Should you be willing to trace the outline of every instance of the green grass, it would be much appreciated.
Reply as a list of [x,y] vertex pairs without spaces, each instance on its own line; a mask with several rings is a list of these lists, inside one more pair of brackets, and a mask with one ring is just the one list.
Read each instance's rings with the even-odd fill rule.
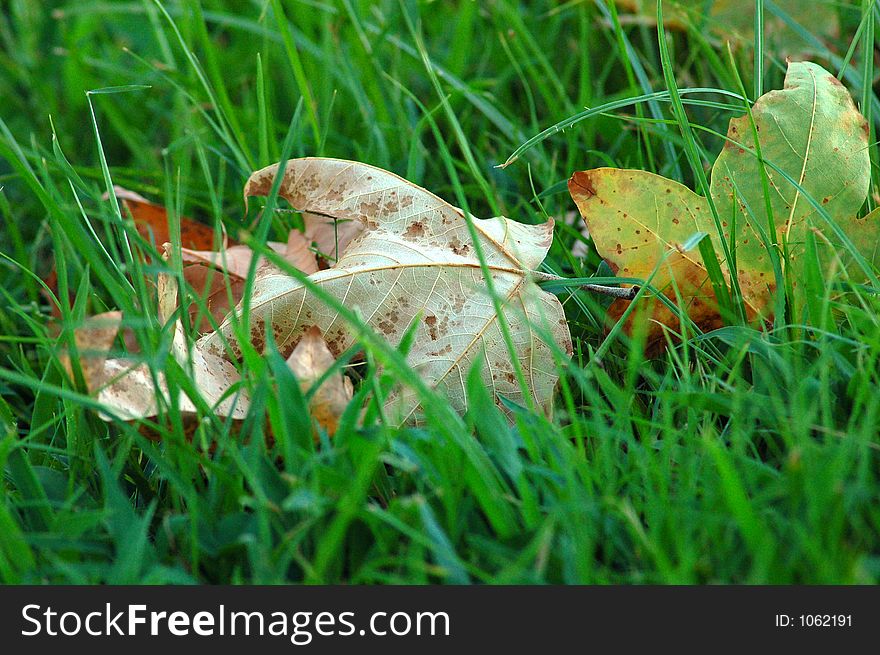
[[[330,156],[364,161],[396,172],[481,217],[500,213],[531,224],[575,210],[563,182],[576,170],[606,165],[647,169],[701,188],[730,118],[745,111],[737,96],[781,87],[785,57],[770,34],[728,52],[719,38],[698,26],[668,35],[661,49],[654,25],[628,22],[605,2],[395,2],[258,0],[60,1],[51,5],[11,0],[0,15],[0,445],[0,582],[249,583],[316,582],[387,583],[875,583],[880,575],[880,300],[870,291],[839,296],[817,268],[809,272],[808,318],[781,313],[772,329],[760,331],[738,324],[689,339],[652,359],[618,328],[605,335],[602,300],[573,286],[555,285],[571,325],[576,354],[564,371],[552,419],[515,407],[511,426],[474,375],[468,384],[470,413],[460,418],[439,398],[430,403],[426,426],[398,428],[385,423],[380,400],[394,381],[420,386],[401,354],[365,332],[356,399],[334,439],[311,440],[305,397],[278,354],[245,349],[242,368],[254,402],[250,418],[237,426],[206,411],[193,428],[172,405],[148,425],[159,439],[146,439],[136,425],[98,419],[96,402],[64,374],[57,357],[85,316],[118,307],[138,340],[144,362],[165,371],[173,388],[192,389],[186,372],[168,355],[169,333],[157,322],[153,285],[160,266],[144,263],[136,251],[150,249],[102,193],[118,183],[166,204],[173,219],[183,214],[261,239],[283,237],[293,218],[286,210],[244,214],[241,187],[251,171],[285,157]],[[871,121],[872,144],[880,119],[873,66],[875,3],[836,1],[841,37],[830,43],[800,27],[808,56],[838,73]],[[572,255],[581,223],[561,220],[545,269],[578,281],[616,282],[589,243],[585,258]],[[58,270],[62,314],[56,338],[40,288],[54,257]],[[767,0],[755,24],[766,24],[778,8]]]

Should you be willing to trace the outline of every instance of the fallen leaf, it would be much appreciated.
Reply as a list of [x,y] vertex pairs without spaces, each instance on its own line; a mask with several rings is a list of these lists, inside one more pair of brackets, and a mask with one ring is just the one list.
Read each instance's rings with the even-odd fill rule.
[[[308,391],[334,363],[336,359],[329,349],[317,327],[313,327],[305,332],[287,360],[288,365],[294,373],[303,391]],[[329,377],[314,393],[308,402],[312,418],[331,436],[336,432],[341,415],[353,397],[353,387],[350,379],[340,372]]]
[[316,273],[319,269],[315,254],[309,249],[309,239],[300,232],[292,229],[289,234],[288,240],[283,254],[286,261],[305,274],[309,274]]
[[[83,361],[83,370],[90,392],[98,391],[98,400],[116,415],[128,420],[155,416],[158,411],[157,396],[162,396],[168,403],[169,394],[164,375],[158,372],[156,385],[147,365],[125,358],[107,359],[106,354],[116,335],[122,318],[118,311],[92,318],[84,328],[74,332],[78,350],[97,355]],[[218,416],[244,419],[251,404],[246,390],[234,389],[240,381],[240,374],[232,363],[187,341],[181,321],[174,321],[171,352],[178,364],[191,373],[194,385],[202,399]],[[209,267],[215,263],[232,268],[228,276],[238,278],[246,273],[253,253],[244,246],[234,246],[232,256],[215,260],[216,253],[189,251],[184,261],[197,262],[184,269],[185,275],[201,271],[223,278],[223,272]],[[291,233],[287,244],[270,243],[271,247],[280,252],[295,265],[303,265],[309,270],[317,270],[313,255],[306,249],[303,235]],[[176,283],[170,275],[162,273],[157,277],[159,318],[162,323],[169,321],[177,309],[178,299]],[[177,399],[182,414],[197,415],[196,405],[182,392]],[[68,358],[62,360],[70,371]],[[167,260],[169,247],[166,243],[165,256]],[[108,414],[101,414],[107,420],[111,419]]]
[[[181,248],[184,279],[203,300],[210,316],[204,315],[200,302],[191,303],[188,308],[191,324],[195,325],[200,335],[213,330],[242,298],[246,280],[254,254],[248,246],[236,245],[221,251],[202,251]],[[314,253],[309,249],[306,237],[298,230],[291,230],[286,244],[277,242],[268,242],[267,246],[281,255],[292,265],[307,274],[315,273],[319,267]],[[278,271],[272,264],[261,258],[257,264],[257,272],[264,272],[270,269]]]
[[[654,174],[641,171],[602,168],[575,173],[569,181],[569,189],[583,215],[596,248],[618,276],[648,279],[665,254],[667,258],[654,276],[651,284],[662,291],[675,303],[676,299],[674,280],[689,315],[697,323],[708,330],[721,325],[714,294],[698,250],[684,250],[682,245],[697,232],[710,230],[711,218],[706,200],[683,185]],[[679,320],[663,302],[652,298],[644,298],[648,306],[646,315],[633,316],[627,324],[630,332],[634,321],[650,319],[649,342],[663,338],[662,326],[678,327]],[[615,322],[631,304],[629,300],[616,299],[608,308],[608,318]]]
[[[90,394],[96,395],[98,401],[115,415],[125,420],[154,416],[158,411],[157,396],[168,397],[167,389],[162,378],[157,391],[148,367],[129,358],[108,358],[108,354],[122,323],[122,312],[114,311],[90,317],[83,326],[74,330],[74,337],[84,381]],[[63,352],[58,356],[69,377],[74,377],[69,353]],[[100,417],[105,420],[111,420],[111,415],[101,412]]]
[[[836,78],[815,63],[790,63],[782,90],[771,91],[760,98],[752,110],[762,156],[777,167],[765,166],[769,189],[769,201],[776,231],[772,242],[787,242],[789,250],[787,265],[798,267],[808,227],[813,226],[822,231],[828,231],[827,224],[804,194],[809,194],[836,222],[847,221],[854,217],[865,201],[870,183],[870,160],[868,150],[868,127],[865,119],[856,108],[849,93]],[[755,149],[754,136],[747,115],[730,121],[726,142],[713,167],[710,190],[729,240],[733,215],[739,227],[735,240],[738,275],[744,298],[759,310],[769,301],[768,288],[772,283],[772,267],[762,234],[769,234],[769,221],[763,192],[761,163],[748,151]],[[797,183],[792,185],[782,173]]]
[[[122,203],[123,215],[130,215],[139,234],[148,242],[153,242],[158,249],[171,240],[169,221],[166,208],[150,201],[138,193],[117,185],[114,189],[114,194]],[[181,216],[180,221],[181,244],[185,250],[196,251],[213,251],[216,243],[216,234],[213,228],[186,217]],[[51,296],[59,297],[58,288],[57,273],[53,264],[52,268],[43,280],[51,293],[47,293],[46,289],[40,289],[49,304],[51,314],[53,318],[60,318],[61,312]],[[245,248],[222,232],[222,248]]]
[[[310,281],[357,312],[395,347],[414,321],[419,328],[408,356],[408,362],[430,386],[442,390],[459,411],[467,408],[463,381],[473,363],[482,359],[484,382],[500,405],[502,397],[522,404],[524,400],[474,248],[464,213],[436,196],[388,172],[363,164],[333,159],[309,158],[287,161],[279,193],[295,209],[341,222],[357,222],[363,229],[339,250],[339,260],[330,268],[310,275]],[[532,399],[541,407],[549,406],[557,379],[556,353],[571,354],[571,339],[559,299],[537,287],[529,274],[542,263],[553,238],[553,223],[526,225],[501,218],[472,220],[496,291],[502,300],[502,310]],[[352,328],[296,278],[271,272],[256,279],[250,305],[251,341],[259,351],[266,345],[265,330],[272,329],[275,342],[283,354],[290,354],[307,329],[317,326],[335,357],[356,340]],[[200,339],[199,346],[215,354],[239,358],[241,351],[229,318],[215,332]],[[393,393],[387,404],[400,421],[412,419],[419,403],[411,389]],[[263,193],[274,183],[278,164],[252,174],[245,193]]]
[[[139,194],[119,186],[114,186],[114,192],[117,198],[122,201],[124,209],[131,215],[137,230],[146,241],[153,241],[159,249],[164,243],[171,242],[169,220],[166,208],[151,202]],[[199,250],[213,250],[217,244],[217,234],[213,228],[182,215],[179,220],[180,226],[180,242],[183,248]],[[237,245],[235,240],[228,237],[224,231],[221,236],[222,248]]]
[[[865,243],[867,233],[860,226],[874,219],[855,218],[867,195],[870,177],[866,124],[843,85],[816,63],[791,62],[783,89],[767,93],[754,104],[752,112],[763,158],[774,165],[763,166],[755,155],[756,146],[748,116],[731,120],[724,148],[712,168],[710,190],[726,239],[736,253],[736,270],[732,272],[727,262],[720,262],[726,278],[736,274],[748,315],[754,318],[770,318],[775,281],[768,248],[787,247],[788,257],[782,264],[794,268],[795,294],[799,294],[797,274],[807,230],[812,229],[831,235],[829,228],[805,193],[815,200],[857,243]],[[690,316],[700,326],[709,330],[720,325],[718,306],[699,252],[683,252],[682,243],[697,231],[710,234],[719,258],[723,252],[707,200],[679,183],[642,171],[602,168],[574,173],[568,186],[599,252],[621,276],[647,278],[665,253],[673,252],[652,281],[675,303],[674,280]],[[662,339],[665,325],[676,331],[680,322],[656,299],[646,300],[652,304],[648,313],[654,320],[649,331],[649,343]],[[763,189],[765,170],[775,233],[770,231]],[[626,304],[616,300],[608,311],[612,319],[620,316]]]
[[[211,267],[222,272],[224,271],[231,276],[242,279],[246,277],[253,257],[253,251],[246,245],[236,245],[219,251],[211,250],[200,250],[185,248],[181,248],[181,258],[184,265],[196,264]],[[270,243],[270,247],[274,246]]]
[[[250,403],[248,393],[240,388],[238,394],[230,394],[230,389],[241,380],[240,375],[234,364],[202,349],[196,344],[190,344],[186,338],[179,318],[174,321],[171,351],[176,360],[184,370],[191,372],[194,385],[205,402],[214,409],[214,413],[220,416],[231,416],[240,420],[246,416]],[[170,275],[160,274],[158,280],[159,321],[166,324],[177,309],[177,292],[176,283]],[[190,399],[181,393],[180,406],[182,411],[196,413],[195,407]]]
[[[74,331],[74,341],[83,378],[88,390],[93,391],[99,387],[103,378],[103,371],[106,355],[113,343],[119,330],[122,320],[122,313],[118,311],[112,311],[90,317],[85,321],[84,325]],[[70,353],[65,351],[58,356],[63,367],[71,379],[75,379]]]
[[[101,418],[109,421],[116,417],[126,420],[132,420],[153,417],[159,413],[159,397],[167,407],[170,402],[170,393],[164,374],[159,370],[153,375],[146,363],[136,361],[131,358],[108,358],[107,353],[119,329],[122,317],[120,312],[111,312],[90,318],[85,326],[75,331],[75,343],[82,356],[81,365],[88,389],[108,411],[100,413]],[[247,392],[239,387],[240,377],[237,369],[228,361],[188,344],[179,319],[174,321],[171,352],[178,364],[191,373],[194,386],[202,399],[218,416],[242,419],[246,416],[250,403]],[[160,274],[158,284],[159,318],[165,323],[177,308],[176,284],[170,275]],[[183,417],[196,417],[198,413],[196,404],[180,390],[176,399]],[[69,354],[62,356],[62,364],[71,373]]]
[[[362,233],[364,229],[364,223],[350,218],[340,218],[312,212],[302,211],[304,228],[303,232],[307,247],[313,243],[317,252],[325,264],[322,268],[326,268],[341,257],[350,242]],[[250,176],[244,188],[245,203],[249,197],[267,196],[271,189],[275,175],[259,174],[273,167],[269,167]],[[306,272],[305,268],[297,267]],[[283,193],[281,197],[287,199]]]
[[202,300],[208,313],[204,313],[201,302],[197,301],[189,303],[187,308],[190,323],[200,335],[214,330],[214,325],[219,324],[239,301],[244,293],[245,279],[232,273],[224,275],[223,271],[208,264],[193,263],[184,265],[183,274],[185,281]]

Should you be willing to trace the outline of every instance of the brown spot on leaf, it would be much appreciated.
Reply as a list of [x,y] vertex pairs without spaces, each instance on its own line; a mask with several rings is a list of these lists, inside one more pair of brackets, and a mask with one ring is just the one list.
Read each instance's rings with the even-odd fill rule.
[[436,324],[437,324],[437,318],[433,315],[425,317],[425,323],[428,328],[429,335],[432,341],[436,341],[439,337]]
[[594,197],[597,193],[595,186],[594,179],[595,171],[578,171],[573,174],[568,183],[570,192],[577,200],[577,196],[587,199]]
[[459,239],[453,237],[453,238],[449,240],[449,247],[452,252],[457,255],[462,256],[466,256],[470,249],[470,248],[467,244],[463,244]]
[[424,224],[419,221],[415,221],[409,225],[403,234],[404,238],[408,238],[411,239],[420,237],[424,235],[425,231]]

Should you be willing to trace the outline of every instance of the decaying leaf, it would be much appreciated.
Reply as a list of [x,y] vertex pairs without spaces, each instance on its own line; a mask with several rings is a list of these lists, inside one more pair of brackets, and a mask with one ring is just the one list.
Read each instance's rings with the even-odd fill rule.
[[[191,303],[188,308],[191,323],[196,325],[199,333],[204,334],[213,330],[214,325],[219,323],[241,299],[245,288],[245,283],[254,255],[249,246],[237,245],[221,251],[205,251],[182,248],[183,275],[186,281],[204,302],[210,315],[204,315],[200,302]],[[315,254],[309,247],[306,237],[297,230],[291,230],[286,244],[272,241],[267,243],[268,247],[283,256],[285,260],[304,273],[309,274],[318,271],[318,263]],[[258,259],[256,273],[263,274],[268,270],[279,270],[266,260]]]
[[[197,390],[208,406],[212,407],[217,415],[242,419],[246,416],[250,403],[246,390],[241,389],[235,394],[230,394],[231,387],[240,381],[240,375],[234,364],[187,342],[181,323],[178,318],[173,326],[172,353],[183,369],[192,373],[192,379]],[[161,273],[158,282],[159,321],[166,323],[171,317],[177,306],[177,295],[176,284],[170,276]],[[190,399],[181,393],[180,404],[181,410],[185,412],[196,412],[195,407]]]
[[[711,218],[706,200],[683,185],[654,174],[641,171],[602,168],[573,174],[568,187],[584,217],[596,248],[619,276],[648,279],[663,256],[668,257],[652,279],[653,287],[666,291],[667,296],[675,302],[675,291],[671,286],[673,278],[686,304],[687,311],[694,321],[708,328],[720,326],[717,305],[707,273],[698,250],[683,250],[682,246],[694,233],[709,230]],[[649,340],[662,337],[662,325],[678,327],[678,320],[666,305],[658,300],[647,298],[643,301],[649,303],[648,316],[652,321]],[[615,300],[608,308],[609,318],[616,321],[631,303],[626,300]]]
[[[120,186],[114,186],[114,193],[122,205],[123,215],[131,217],[138,232],[146,241],[154,243],[158,249],[164,244],[171,241],[169,218],[165,207],[152,202],[140,194]],[[184,252],[190,251],[213,252],[217,241],[217,236],[213,228],[186,217],[181,216],[180,227],[181,242]],[[54,318],[59,318],[61,313],[52,296],[58,297],[57,273],[54,266],[43,279],[50,293],[42,289],[43,294],[49,303],[51,313]],[[221,236],[222,247],[233,251],[237,248],[243,248],[224,233]],[[203,282],[202,286],[193,288],[205,289],[204,280],[211,277],[205,271],[194,275],[193,282]],[[220,317],[225,315],[225,310]]]
[[[82,327],[75,330],[74,339],[79,357],[79,362],[88,391],[97,396],[98,401],[116,415],[124,419],[132,419],[155,415],[158,411],[156,390],[148,367],[129,358],[108,358],[107,355],[115,339],[122,322],[122,312],[114,311],[90,317]],[[59,354],[59,359],[70,377],[74,375],[69,352]],[[160,380],[158,396],[168,397],[164,381]],[[109,421],[112,416],[102,413],[101,418]]]
[[[89,317],[84,325],[74,331],[74,341],[79,358],[79,362],[84,381],[89,391],[93,391],[101,386],[103,378],[103,371],[106,354],[110,349],[115,339],[120,327],[122,319],[122,313],[118,311],[112,311]],[[70,354],[66,351],[59,354],[59,360],[70,378],[75,378]]]
[[[131,358],[108,358],[107,354],[115,338],[122,321],[121,312],[111,312],[90,318],[84,326],[75,331],[75,342],[80,355],[80,365],[88,389],[110,413],[100,413],[103,420],[110,420],[115,416],[127,421],[156,416],[159,412],[159,398],[167,406],[170,402],[170,394],[164,375],[157,371],[155,379],[148,366]],[[194,385],[202,399],[218,415],[241,419],[245,418],[250,403],[246,391],[234,387],[241,380],[238,371],[229,361],[187,345],[179,319],[173,325],[172,353],[178,363],[191,374]],[[160,318],[165,321],[176,308],[177,294],[172,278],[163,274],[158,280]],[[181,391],[176,400],[183,416],[198,414],[196,405]],[[65,352],[59,357],[69,375],[73,375],[69,355]]]
[[[111,414],[101,414],[108,421],[112,415],[128,420],[155,416],[159,412],[158,399],[169,402],[168,386],[161,372],[154,380],[148,367],[129,358],[107,358],[106,354],[115,337],[121,322],[121,313],[115,312],[90,318],[86,325],[75,332],[77,350],[82,354],[81,367],[89,391],[95,393]],[[249,247],[236,244],[219,251],[199,249],[212,247],[214,231],[188,219],[182,219],[182,241],[190,246],[181,248],[184,280],[204,298],[213,319],[219,323],[241,298],[254,254]],[[172,353],[179,364],[193,375],[193,383],[201,398],[219,416],[241,419],[245,417],[250,403],[247,394],[241,390],[229,393],[240,380],[239,372],[230,362],[187,343],[182,326],[178,319],[173,326]],[[116,192],[131,213],[143,235],[156,239],[169,238],[167,216],[163,208],[128,190],[117,188]],[[287,243],[268,242],[268,246],[305,273],[317,272],[318,264],[305,236],[296,230],[291,230]],[[176,309],[178,296],[175,284],[169,275],[159,274],[158,295],[161,321],[165,323]],[[181,393],[176,400],[184,416],[197,414],[197,409],[191,399]],[[257,272],[279,271],[265,260],[257,263]],[[187,308],[193,323],[202,310],[197,302]],[[61,359],[69,374],[73,375],[69,354],[63,353]],[[200,328],[209,332],[211,324],[209,317],[201,317]],[[164,248],[166,261],[170,247],[166,242]],[[327,411],[337,411],[337,404]]]
[[[539,289],[530,277],[544,258],[552,240],[553,221],[538,226],[522,225],[503,218],[475,220],[432,194],[388,172],[362,164],[338,160],[309,158],[287,162],[279,194],[304,215],[305,235],[292,230],[286,244],[268,244],[311,280],[361,317],[395,346],[414,322],[419,332],[409,350],[409,363],[431,386],[444,390],[456,408],[465,409],[464,379],[473,362],[481,361],[485,383],[500,404],[502,398],[522,403],[524,390],[539,406],[548,407],[557,379],[557,355],[571,355],[571,339],[559,299]],[[266,261],[257,263],[250,307],[253,345],[264,348],[267,328],[304,387],[310,387],[354,340],[353,330],[305,284]],[[172,355],[190,373],[197,393],[220,417],[244,418],[250,403],[231,358],[241,353],[229,315],[218,329],[189,344],[178,318],[173,324]],[[169,399],[168,385],[160,374],[156,385],[146,367],[124,359],[103,359],[95,376],[101,398],[113,413],[128,419],[155,415],[159,398]],[[182,252],[186,280],[204,285],[214,317],[226,310],[221,299],[213,299],[212,274],[230,282],[221,286],[228,303],[252,265],[253,254],[241,245],[215,252],[185,247]],[[329,377],[311,398],[311,411],[320,425],[332,433],[352,395],[351,381],[340,374]],[[489,293],[467,224],[471,219],[510,335],[526,383],[521,388],[498,321],[502,320]],[[178,309],[177,281],[163,273],[158,278],[159,319],[166,324]],[[388,403],[389,416],[400,421],[412,420],[419,404],[412,392],[397,390]],[[267,193],[279,168],[273,166],[254,173],[245,189],[250,196]],[[183,413],[197,413],[194,403],[182,394],[177,400]],[[233,353],[223,350],[228,341]]]
[[[304,333],[286,362],[296,376],[303,391],[308,391],[334,363],[336,359],[329,349],[317,327],[313,327]],[[309,401],[310,412],[313,419],[332,436],[336,431],[340,417],[353,397],[353,387],[350,379],[340,372],[328,378],[314,393]]]
[[[465,410],[464,380],[472,363],[482,359],[484,382],[498,402],[502,396],[517,402],[524,401],[475,250],[464,213],[441,199],[391,173],[363,164],[333,159],[309,158],[287,161],[279,193],[295,209],[336,221],[336,226],[355,221],[362,229],[338,250],[338,261],[330,268],[310,275],[310,281],[345,305],[359,312],[368,324],[395,346],[415,321],[419,328],[407,360],[429,385],[444,391],[456,408]],[[557,380],[556,353],[571,353],[571,339],[559,299],[532,283],[529,273],[541,264],[552,241],[553,224],[525,225],[501,218],[472,220],[506,321],[532,397],[539,406],[548,406]],[[260,350],[266,345],[265,330],[272,329],[275,342],[284,355],[291,352],[307,329],[317,325],[334,357],[354,343],[353,330],[302,282],[290,276],[270,272],[257,278],[250,304],[251,341]],[[241,353],[229,318],[216,331],[198,342],[208,352],[237,358]],[[389,414],[402,420],[412,419],[419,403],[409,390],[389,398]],[[253,174],[246,187],[247,194],[267,193],[279,169],[276,164]],[[230,343],[231,355],[224,350],[224,342]]]
[[[116,197],[122,201],[124,211],[130,214],[138,231],[145,240],[152,241],[160,248],[165,243],[172,242],[168,216],[165,207],[151,202],[139,194],[117,185],[114,189]],[[213,228],[189,218],[180,216],[180,240],[182,247],[197,250],[213,250],[217,244],[217,234]],[[224,232],[221,236],[221,243],[223,248],[237,245],[235,241],[227,236]]]
[[[736,257],[736,270],[732,272],[728,262],[721,262],[725,276],[737,275],[748,315],[768,319],[772,308],[770,301],[776,284],[769,249],[776,249],[783,256],[782,265],[799,270],[807,230],[818,230],[830,245],[838,242],[814,204],[819,204],[858,245],[872,241],[867,232],[875,233],[877,217],[855,218],[867,195],[870,177],[866,124],[843,85],[816,63],[790,63],[783,90],[767,92],[753,105],[754,133],[748,115],[730,121],[727,141],[712,170],[710,190],[725,237]],[[700,253],[682,251],[681,244],[697,231],[710,234],[719,257],[723,251],[707,200],[680,184],[644,171],[602,168],[574,173],[569,183],[570,192],[586,222],[598,251],[621,276],[647,278],[665,253],[672,252],[652,282],[674,301],[673,279],[692,319],[707,330],[720,325],[719,310]],[[661,339],[664,325],[677,330],[679,322],[658,300],[650,300],[653,320],[648,341]],[[623,301],[614,301],[609,316],[618,317],[624,309]],[[768,164],[763,165],[756,155],[755,133],[762,156]],[[768,196],[764,195],[765,174]],[[795,273],[795,294],[799,292]]]

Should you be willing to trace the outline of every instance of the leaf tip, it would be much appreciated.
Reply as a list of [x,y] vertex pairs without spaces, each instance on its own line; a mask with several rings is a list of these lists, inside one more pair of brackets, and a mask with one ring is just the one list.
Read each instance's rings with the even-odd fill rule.
[[577,171],[570,178],[568,184],[569,190],[573,198],[577,201],[579,199],[588,200],[597,194],[594,181],[594,175],[595,171]]

